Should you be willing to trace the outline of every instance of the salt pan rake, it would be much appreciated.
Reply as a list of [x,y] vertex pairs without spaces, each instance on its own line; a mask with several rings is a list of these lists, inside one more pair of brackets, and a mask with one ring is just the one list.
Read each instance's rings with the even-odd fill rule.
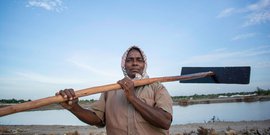
[[[134,81],[134,86],[136,87],[145,85],[150,84],[156,82],[164,82],[179,81],[182,83],[210,83],[241,84],[249,84],[250,72],[250,67],[182,67],[182,71],[180,76],[175,76],[163,77],[151,78],[139,80]],[[37,108],[51,104],[58,103],[66,101],[62,96],[58,95],[59,96],[53,96],[32,101],[18,104],[0,108],[0,116],[3,116],[32,109]],[[111,84],[100,86],[88,88],[76,91],[75,92],[76,97],[81,97],[93,94],[109,91],[121,89],[121,85],[117,84]]]

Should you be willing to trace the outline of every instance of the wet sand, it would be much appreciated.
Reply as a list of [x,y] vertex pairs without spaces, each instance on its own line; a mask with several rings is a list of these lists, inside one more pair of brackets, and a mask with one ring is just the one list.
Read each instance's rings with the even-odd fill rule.
[[[225,133],[230,134],[236,133],[237,134],[270,134],[270,120],[267,120],[263,121],[250,121],[230,122],[226,122],[204,123],[196,123],[176,125],[172,125],[170,129],[170,133],[171,135],[194,134],[206,133],[211,134],[217,134],[224,135]],[[63,134],[70,135],[106,135],[106,131],[105,128],[99,128],[92,126],[82,126],[60,125],[0,125],[0,134],[9,134],[32,135],[65,135]]]

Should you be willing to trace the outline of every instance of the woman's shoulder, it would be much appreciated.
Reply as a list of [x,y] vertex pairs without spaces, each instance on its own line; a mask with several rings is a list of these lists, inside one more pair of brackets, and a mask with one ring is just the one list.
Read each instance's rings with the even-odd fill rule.
[[157,90],[161,90],[162,89],[166,90],[165,86],[160,82],[155,82],[149,85],[152,89]]

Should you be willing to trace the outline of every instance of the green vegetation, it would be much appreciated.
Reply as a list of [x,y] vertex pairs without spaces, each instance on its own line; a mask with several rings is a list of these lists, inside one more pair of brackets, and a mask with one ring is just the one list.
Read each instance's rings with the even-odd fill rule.
[[79,100],[80,103],[89,103],[90,102],[91,103],[95,101],[94,99],[89,99],[91,100],[85,99],[83,100]]
[[255,91],[257,95],[270,95],[270,89],[267,90],[257,87],[257,91]]
[[228,93],[212,94],[205,95],[205,94],[200,95],[196,94],[189,96],[174,96],[172,97],[173,101],[178,101],[184,99],[209,99],[218,98],[220,96],[224,96],[229,97],[233,95],[250,95],[254,94],[259,96],[263,96],[270,95],[270,89],[264,89],[257,87],[257,90],[252,92],[238,92]]
[[19,100],[12,98],[14,99],[2,99],[1,98],[0,103],[22,103],[26,102],[31,101],[30,99],[26,100],[20,99]]
[[[22,99],[17,100],[19,99],[13,99],[15,98],[11,99],[2,99],[1,98],[0,103],[5,103],[9,104],[16,103],[22,103],[32,101],[30,99],[26,100]],[[91,103],[95,101],[94,99],[86,100],[88,99],[84,100],[80,100],[79,102],[83,103],[86,102],[86,103],[89,102]]]

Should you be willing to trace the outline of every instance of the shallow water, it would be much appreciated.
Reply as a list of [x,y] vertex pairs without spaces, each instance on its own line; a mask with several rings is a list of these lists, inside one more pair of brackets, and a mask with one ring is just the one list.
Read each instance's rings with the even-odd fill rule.
[[178,106],[174,106],[173,109],[174,113],[173,115],[174,117],[173,124],[200,123],[205,122],[216,120],[215,121],[221,120],[219,121],[230,121],[259,120],[263,120],[270,119],[270,101],[266,101],[264,102],[256,102],[248,103],[244,102],[230,103],[207,104],[201,104],[191,105],[186,107]]

